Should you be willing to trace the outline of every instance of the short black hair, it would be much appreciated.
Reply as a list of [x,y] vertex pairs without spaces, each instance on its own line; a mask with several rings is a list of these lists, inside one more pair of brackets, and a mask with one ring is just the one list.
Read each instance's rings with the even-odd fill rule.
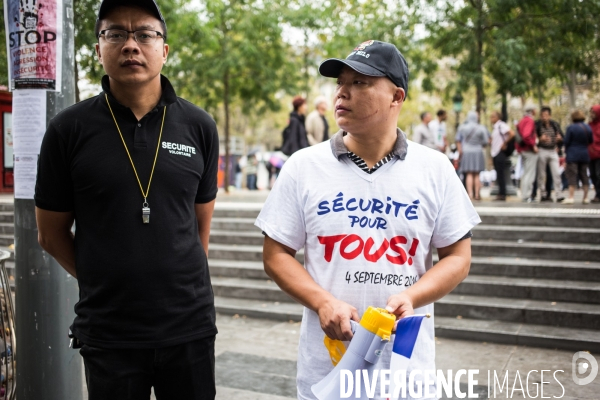
[[422,112],[420,115],[420,119],[423,120],[428,113],[429,115],[429,112],[425,111],[426,112]]
[[540,114],[546,111],[547,112],[551,115],[552,115],[552,111],[550,107],[548,106],[542,106],[540,110]]
[[440,117],[446,114],[446,110],[442,109],[440,109],[438,110],[436,115],[439,117]]

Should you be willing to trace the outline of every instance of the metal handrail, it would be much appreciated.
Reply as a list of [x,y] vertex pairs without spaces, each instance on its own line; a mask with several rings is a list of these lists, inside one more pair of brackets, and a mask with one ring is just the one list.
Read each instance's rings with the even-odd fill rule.
[[10,258],[11,254],[6,251],[0,250],[0,330],[0,360],[1,364],[0,367],[2,378],[0,384],[0,400],[14,400],[16,396],[16,345],[15,322],[15,316],[11,285],[9,279],[5,264],[6,260]]

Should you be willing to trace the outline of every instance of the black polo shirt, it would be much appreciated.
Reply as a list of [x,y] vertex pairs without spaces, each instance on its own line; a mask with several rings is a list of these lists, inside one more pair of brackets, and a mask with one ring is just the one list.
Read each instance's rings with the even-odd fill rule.
[[[42,209],[61,212],[74,211],[76,224],[75,245],[76,268],[80,293],[80,300],[75,306],[76,317],[72,329],[77,339],[91,346],[106,348],[155,348],[176,345],[216,334],[214,302],[206,256],[200,241],[194,203],[207,203],[216,198],[219,144],[215,122],[204,110],[176,96],[174,89],[165,77],[161,77],[162,96],[157,106],[139,121],[130,109],[120,104],[111,96],[108,77],[102,79],[103,92],[97,96],[69,107],[52,119],[43,140],[39,162],[35,198],[36,206]],[[148,199],[151,212],[149,225],[142,222],[142,195],[132,167],[107,105],[104,93],[106,93],[145,190],[148,183],[159,135],[164,106],[167,107],[160,147]]]

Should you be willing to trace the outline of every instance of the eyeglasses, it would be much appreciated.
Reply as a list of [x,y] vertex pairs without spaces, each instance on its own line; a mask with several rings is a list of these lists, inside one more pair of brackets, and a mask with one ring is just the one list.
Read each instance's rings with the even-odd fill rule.
[[142,30],[130,31],[119,29],[107,29],[99,32],[98,38],[99,37],[104,34],[105,40],[109,43],[125,43],[128,38],[130,33],[132,33],[136,42],[142,44],[151,44],[155,42],[157,38],[163,38],[164,40],[164,36],[161,32],[150,30]]

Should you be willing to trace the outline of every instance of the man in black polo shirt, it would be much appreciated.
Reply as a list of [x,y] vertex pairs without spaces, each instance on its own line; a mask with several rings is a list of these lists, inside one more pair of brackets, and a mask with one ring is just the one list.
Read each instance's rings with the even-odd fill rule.
[[[79,282],[80,300],[75,306],[76,317],[71,330],[77,342],[81,343],[90,400],[149,399],[152,385],[158,399],[213,399],[215,395],[214,370],[215,311],[207,261],[209,229],[217,190],[218,137],[215,123],[205,111],[177,97],[171,84],[160,72],[168,54],[166,25],[157,4],[152,0],[123,1],[105,0],[101,5],[96,26],[98,58],[108,75],[102,78],[103,93],[66,109],[50,122],[41,149],[35,199],[40,244]],[[76,222],[76,234],[71,234],[72,222]]]

